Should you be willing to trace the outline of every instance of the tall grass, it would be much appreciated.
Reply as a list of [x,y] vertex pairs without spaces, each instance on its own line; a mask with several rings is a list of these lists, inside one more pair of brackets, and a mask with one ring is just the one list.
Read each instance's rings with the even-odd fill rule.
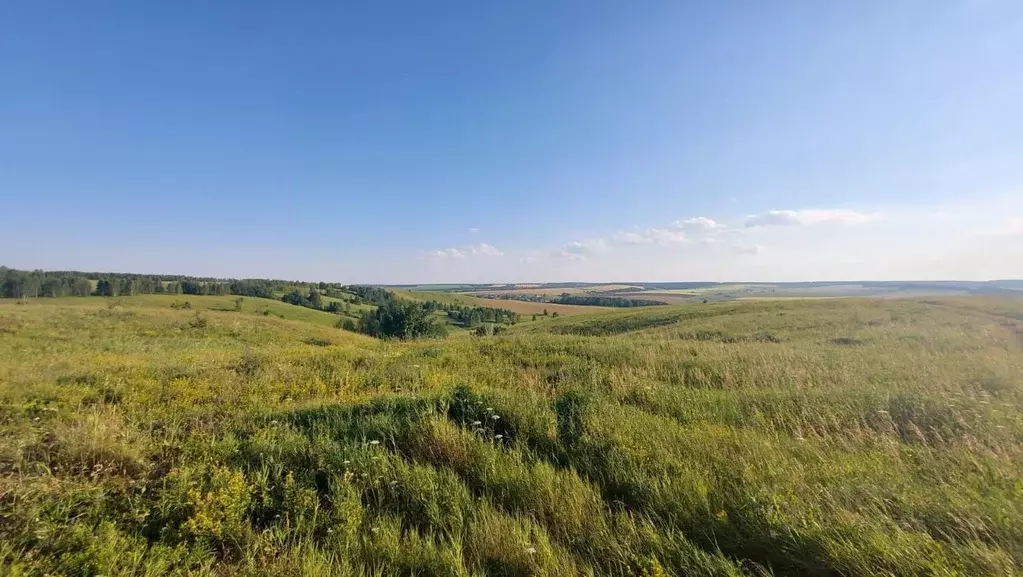
[[503,336],[392,344],[300,320],[206,307],[198,324],[195,310],[174,309],[157,300],[125,301],[114,307],[94,298],[0,303],[0,565],[12,575],[286,575],[1007,575],[1023,571],[1023,350],[1023,304],[1020,300],[967,298],[930,302],[838,300],[733,303],[634,310],[522,324]]

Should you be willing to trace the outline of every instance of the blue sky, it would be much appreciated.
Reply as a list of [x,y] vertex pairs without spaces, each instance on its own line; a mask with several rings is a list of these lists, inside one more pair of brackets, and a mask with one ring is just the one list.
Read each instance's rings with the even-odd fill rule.
[[0,4],[0,206],[4,216],[0,263],[23,268],[110,270],[372,282],[500,282],[513,281],[906,279],[1023,277],[1023,4],[1009,0],[811,2],[308,2],[57,2],[17,0]]

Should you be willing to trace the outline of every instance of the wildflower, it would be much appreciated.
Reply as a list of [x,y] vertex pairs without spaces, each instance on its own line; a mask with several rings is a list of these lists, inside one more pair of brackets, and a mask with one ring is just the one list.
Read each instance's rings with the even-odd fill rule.
[[481,426],[482,424],[482,422],[477,420],[478,421],[473,421],[472,424],[474,426]]
[[495,439],[499,440],[503,439],[503,435],[501,434],[497,434],[496,436],[495,434]]
[[373,445],[379,445],[380,443],[380,441],[378,440],[373,440],[368,444]]
[[378,527],[372,527],[371,530],[371,532],[376,533],[380,530],[379,529]]
[[344,465],[348,465],[352,462],[349,460],[344,460],[343,463]]
[[535,547],[531,546],[527,548],[526,547],[525,552],[528,554],[535,554],[537,551]]
[[496,420],[500,419],[500,417],[496,414],[492,416],[491,419]]
[[485,411],[486,410],[488,412],[492,412],[494,409],[491,407],[486,407]]

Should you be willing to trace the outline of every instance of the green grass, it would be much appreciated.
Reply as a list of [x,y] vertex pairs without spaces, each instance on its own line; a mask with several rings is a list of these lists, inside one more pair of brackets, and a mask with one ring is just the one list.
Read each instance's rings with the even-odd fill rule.
[[[42,301],[48,304],[78,306],[85,308],[136,307],[170,308],[173,303],[182,304],[186,302],[190,303],[192,313],[203,311],[235,312],[235,300],[239,297],[231,295],[215,296],[191,295],[164,295],[146,294],[146,295],[111,297],[67,297]],[[267,315],[290,320],[300,321],[313,324],[333,327],[339,318],[336,314],[293,305],[277,300],[253,297],[244,297],[241,315]]]
[[367,304],[357,304],[349,302],[345,299],[335,298],[336,297],[321,296],[324,307],[325,306],[332,302],[336,302],[343,303],[348,302],[350,312],[349,316],[356,318],[360,317],[362,313],[373,310],[377,307]]
[[475,303],[476,299],[469,296],[456,293],[424,290],[391,289],[396,296],[403,299],[423,302],[430,301],[436,301],[441,303],[480,306]]
[[503,336],[406,343],[385,342],[324,326],[320,316],[286,319],[255,314],[259,306],[279,306],[294,314],[335,315],[246,298],[243,313],[216,310],[233,307],[232,297],[176,297],[193,303],[194,310],[171,309],[173,296],[119,299],[79,298],[0,302],[0,571],[16,575],[895,575],[1008,575],[1023,572],[1023,299],[965,297],[922,301],[824,300],[720,303],[631,310],[520,323]]

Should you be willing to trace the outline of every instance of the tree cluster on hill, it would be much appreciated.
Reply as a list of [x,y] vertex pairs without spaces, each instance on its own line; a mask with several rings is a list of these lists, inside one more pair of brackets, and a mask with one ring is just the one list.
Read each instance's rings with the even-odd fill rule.
[[377,306],[382,306],[397,299],[394,293],[386,289],[378,287],[357,285],[344,286],[343,289],[354,296],[353,301],[357,304],[367,304]]
[[344,301],[340,302],[335,300],[324,305],[322,296],[318,289],[311,289],[307,294],[303,295],[300,291],[296,289],[284,295],[281,299],[284,302],[290,304],[337,314],[348,314],[351,310],[351,303]]
[[519,319],[519,314],[510,310],[452,303],[446,303],[433,300],[421,303],[428,312],[445,311],[450,323],[470,328],[475,327],[483,323],[497,323],[516,324]]
[[428,337],[444,337],[446,333],[442,325],[434,321],[434,316],[419,303],[408,301],[389,300],[384,304],[371,311],[364,312],[359,324],[359,331],[378,338],[395,338],[404,340]]

